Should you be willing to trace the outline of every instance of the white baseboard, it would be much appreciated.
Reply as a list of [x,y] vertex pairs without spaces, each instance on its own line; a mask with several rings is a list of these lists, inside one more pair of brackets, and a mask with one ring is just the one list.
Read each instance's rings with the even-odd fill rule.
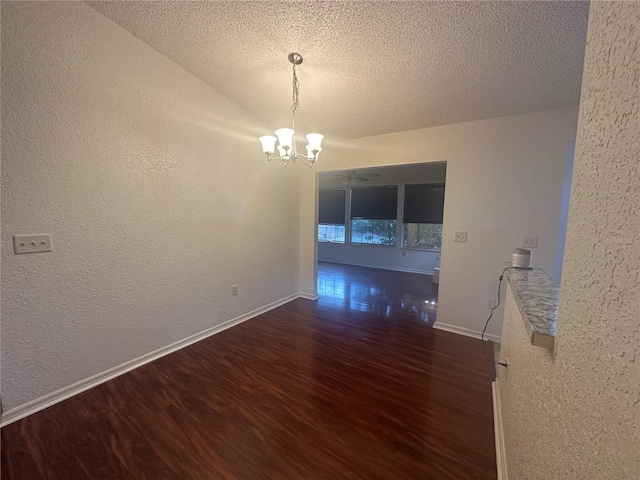
[[494,420],[494,429],[497,471],[497,480],[508,480],[508,477],[506,461],[506,454],[504,440],[504,434],[502,422],[500,399],[497,381],[493,381],[492,384],[493,408]]
[[[437,320],[432,327],[436,329],[458,334],[474,338],[481,339],[482,335],[482,332],[469,329],[453,325],[442,323]],[[484,333],[484,340],[491,340],[492,342],[501,343],[501,338],[495,335]]]
[[192,344],[223,331],[298,298],[309,298],[313,295],[298,293],[286,297],[254,310],[193,335],[143,355],[63,388],[2,413],[0,420],[0,428],[92,388],[137,368]]
[[316,292],[316,294],[312,294],[300,292],[298,295],[301,299],[302,298],[310,300],[316,300],[320,297],[319,296]]

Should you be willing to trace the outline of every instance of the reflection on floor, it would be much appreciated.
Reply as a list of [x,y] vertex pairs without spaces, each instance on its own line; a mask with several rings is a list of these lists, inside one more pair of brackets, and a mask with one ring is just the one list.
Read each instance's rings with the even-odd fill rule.
[[399,316],[413,318],[432,325],[436,318],[438,285],[432,283],[432,275],[410,273],[323,262],[318,263],[318,281],[319,307],[337,307],[355,312],[362,312],[395,319]]
[[316,301],[299,298],[168,355],[1,429],[0,474],[3,480],[175,479],[316,480],[497,480],[491,388],[493,368],[482,356],[482,343],[475,339],[432,328],[431,303],[436,297],[428,276],[325,264],[320,267],[321,298]]

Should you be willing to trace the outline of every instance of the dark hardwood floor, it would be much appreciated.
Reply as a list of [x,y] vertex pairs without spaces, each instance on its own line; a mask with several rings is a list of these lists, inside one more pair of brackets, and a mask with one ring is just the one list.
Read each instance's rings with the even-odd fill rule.
[[338,314],[342,311],[368,313],[401,321],[405,319],[409,321],[420,320],[433,326],[436,317],[438,285],[432,283],[432,275],[427,275],[330,263],[320,262],[318,268],[318,281],[319,307],[323,309],[327,307],[333,308]]
[[133,371],[2,429],[2,479],[180,479],[307,480],[326,479],[407,480],[438,479],[496,479],[491,393],[492,365],[483,359],[480,341],[432,329],[435,296],[430,277],[355,267],[320,264],[318,301],[299,299]]

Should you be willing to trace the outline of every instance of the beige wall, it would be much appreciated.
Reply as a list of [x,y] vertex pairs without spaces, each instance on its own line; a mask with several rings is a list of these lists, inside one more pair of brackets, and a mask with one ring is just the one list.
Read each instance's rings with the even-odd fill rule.
[[[254,117],[82,2],[2,2],[2,390],[5,412],[122,363],[298,292],[298,205],[298,171],[266,163],[255,138],[263,130]],[[52,233],[54,249],[50,254],[13,255],[12,234]],[[240,283],[240,295],[231,297],[231,284]]]
[[[309,293],[315,292],[315,261],[317,254],[315,239],[316,200],[317,190],[315,172],[349,168],[447,161],[447,169],[444,226],[437,324],[465,333],[479,335],[488,314],[487,299],[496,296],[497,278],[504,264],[525,235],[538,235],[539,241],[533,261],[551,274],[554,266],[563,182],[568,150],[575,136],[578,109],[563,109],[411,131],[354,140],[338,145],[328,143],[313,171],[301,171],[300,208],[300,290]],[[498,337],[501,331],[500,311],[487,332]],[[454,231],[468,231],[468,243],[453,243]]]
[[640,228],[638,208],[640,204],[640,32],[640,2],[591,2],[590,15],[570,208],[555,349],[552,353],[527,344],[521,320],[512,299],[508,299],[501,357],[509,365],[507,370],[501,369],[498,381],[509,479],[541,479],[635,480],[640,478]]

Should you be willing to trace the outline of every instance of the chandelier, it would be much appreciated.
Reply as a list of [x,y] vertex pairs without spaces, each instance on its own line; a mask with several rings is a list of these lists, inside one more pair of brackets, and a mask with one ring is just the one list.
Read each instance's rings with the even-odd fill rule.
[[[299,103],[299,83],[296,74],[296,65],[302,64],[303,58],[300,54],[293,52],[288,55],[289,60],[293,66],[293,93],[292,116],[292,128],[281,128],[275,131],[275,136],[262,136],[258,139],[266,156],[268,161],[272,161],[281,160],[285,166],[298,160],[302,161],[306,165],[310,167],[318,160],[319,153],[322,151],[321,144],[324,136],[318,133],[310,133],[305,136],[308,143],[306,147],[307,155],[297,153],[294,135],[295,135],[295,116]],[[276,142],[278,143],[277,148],[279,156],[273,158],[276,148]]]

